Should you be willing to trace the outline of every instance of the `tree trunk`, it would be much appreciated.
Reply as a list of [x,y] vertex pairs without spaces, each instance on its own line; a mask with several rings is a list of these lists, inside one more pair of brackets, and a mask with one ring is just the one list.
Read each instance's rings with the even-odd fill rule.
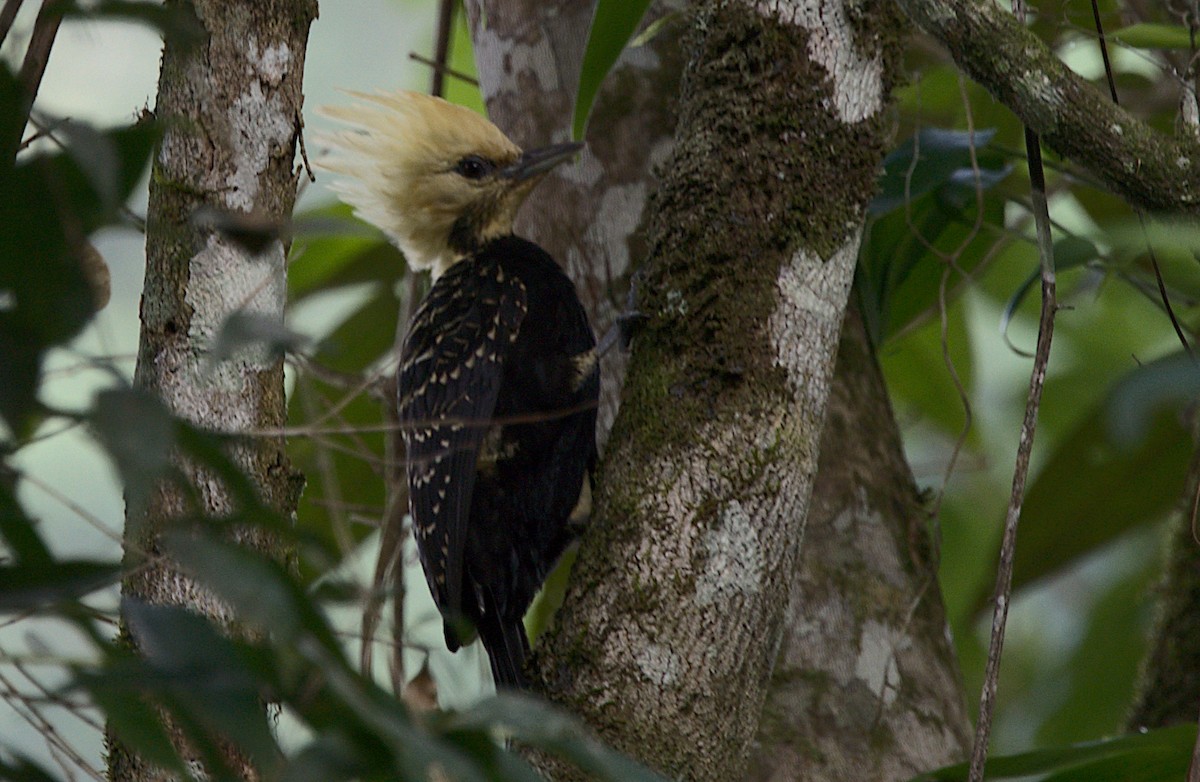
[[1200,492],[1200,450],[1192,460],[1178,511],[1173,519],[1167,568],[1160,585],[1155,626],[1143,665],[1141,680],[1127,726],[1133,731],[1195,721],[1200,704],[1200,614],[1196,611],[1200,603],[1200,551],[1196,543],[1195,499]]
[[[302,76],[309,26],[317,11],[314,0],[196,0],[190,4],[205,31],[202,41],[190,47],[170,38],[164,50],[155,113],[165,133],[154,159],[147,226],[147,263],[141,314],[142,326],[135,384],[159,397],[177,415],[204,428],[227,432],[281,427],[285,421],[282,359],[259,346],[243,347],[221,362],[210,357],[210,344],[229,315],[242,312],[282,326],[286,280],[286,244],[277,238],[252,251],[227,238],[200,215],[247,214],[281,226],[290,216],[297,188],[293,165],[302,101]],[[130,507],[126,524],[124,598],[155,604],[186,607],[229,627],[233,621],[225,606],[163,558],[157,541],[167,524],[190,513],[190,503],[181,492],[162,488],[144,509]],[[282,513],[294,513],[299,479],[288,466],[281,439],[257,438],[234,447],[230,454],[258,485],[264,497]],[[231,512],[229,497],[219,482],[182,458],[178,464],[196,488],[205,514],[219,518]],[[158,780],[165,775],[109,737],[109,776],[115,780]],[[276,553],[274,543],[258,533],[244,533],[245,544]],[[257,773],[238,757],[230,757],[231,765],[243,779],[257,779]],[[123,624],[122,633],[137,648],[136,629]]]
[[[752,778],[790,779],[823,771],[830,778],[897,779],[925,759],[926,767],[963,756],[967,730],[961,687],[946,634],[937,584],[928,582],[921,514],[877,365],[860,329],[846,328],[832,394],[831,424],[846,436],[824,436],[813,504],[812,552],[804,554],[801,575],[840,547],[853,551],[862,581],[829,583],[830,570],[795,582],[787,615],[790,628],[778,662],[790,673],[771,679],[767,716],[756,744]],[[678,37],[691,18],[682,15],[641,46],[626,50],[601,88],[587,129],[588,149],[580,165],[536,190],[520,221],[520,230],[565,260],[601,331],[616,310],[603,291],[645,255],[644,229],[655,166],[670,156],[678,79],[685,53]],[[468,2],[483,91],[493,120],[527,147],[566,137],[593,3],[564,0],[514,12],[495,3]],[[605,404],[615,405],[621,367],[604,364]],[[796,684],[806,678],[828,680],[821,697],[800,701]],[[857,708],[828,722],[841,692],[855,693]],[[870,599],[881,583],[890,600],[873,612],[861,610]],[[860,757],[868,732],[890,751]],[[815,625],[804,616],[815,608],[843,620]],[[848,673],[837,668],[848,648],[863,662]],[[883,628],[895,629],[896,660],[887,657]],[[677,10],[671,4],[654,3],[646,22]],[[886,696],[863,708],[885,679],[878,670],[889,671]],[[847,508],[870,517],[870,523],[845,524]],[[819,650],[805,658],[797,656],[799,639]],[[817,746],[812,729],[829,724],[816,753]],[[883,470],[870,465],[874,458],[885,459]],[[648,752],[631,748],[641,758]]]
[[774,667],[811,486],[837,336],[856,257],[863,213],[885,148],[883,41],[889,36],[879,14],[861,16],[853,29],[840,5],[829,4],[821,20],[772,4],[708,2],[698,10],[673,151],[666,160],[649,232],[650,251],[637,307],[650,318],[635,342],[621,409],[599,477],[596,515],[581,550],[564,608],[538,655],[546,689],[616,744],[669,773],[694,780],[740,777]]
[[934,561],[925,528],[926,514],[907,462],[879,367],[856,305],[847,310],[830,396],[806,534],[788,611],[788,622],[759,729],[748,780],[823,782],[908,780],[920,772],[964,760],[972,740],[957,663],[947,631]]

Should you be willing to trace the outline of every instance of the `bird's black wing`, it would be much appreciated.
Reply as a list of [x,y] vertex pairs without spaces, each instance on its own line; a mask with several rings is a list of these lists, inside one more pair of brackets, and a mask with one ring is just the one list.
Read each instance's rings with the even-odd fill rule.
[[406,446],[410,505],[417,545],[431,593],[447,621],[447,642],[451,650],[457,649],[461,640],[451,629],[463,616],[463,576],[466,533],[480,445],[488,433],[501,383],[505,355],[515,339],[526,311],[526,290],[517,278],[505,275],[498,265],[460,262],[439,279],[414,316],[402,353],[398,379],[398,412]]

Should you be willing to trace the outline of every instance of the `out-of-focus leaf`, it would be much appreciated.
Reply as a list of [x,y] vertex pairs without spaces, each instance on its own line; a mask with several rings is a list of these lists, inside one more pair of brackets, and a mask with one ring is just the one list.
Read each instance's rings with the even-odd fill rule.
[[16,612],[43,609],[50,605],[79,598],[116,581],[121,571],[119,564],[88,560],[68,560],[36,564],[0,565],[0,612]]
[[338,204],[308,211],[296,217],[293,223],[294,238],[288,275],[288,299],[293,304],[315,294],[365,282],[375,282],[391,288],[406,274],[406,265],[402,254],[382,237],[380,233],[352,216],[349,206]]
[[210,358],[215,363],[227,360],[240,350],[252,346],[263,348],[272,358],[278,358],[288,352],[298,352],[307,342],[307,338],[289,329],[278,319],[263,313],[238,311],[229,315],[222,323],[215,339]]
[[174,420],[158,398],[140,389],[123,388],[106,390],[97,394],[91,417],[92,426],[116,467],[124,486],[132,517],[137,517],[160,479],[165,475],[170,465],[169,459],[176,440],[176,428]]
[[282,565],[255,552],[231,542],[215,540],[202,536],[171,532],[164,537],[164,543],[181,566],[232,607],[240,618],[262,631],[270,634],[278,643],[295,644],[303,636],[315,639],[331,653],[340,656],[340,647],[331,629],[310,600],[304,596]]
[[1139,48],[1187,50],[1192,47],[1192,39],[1188,29],[1182,26],[1157,23],[1140,23],[1107,32],[1108,36],[1126,45]]
[[223,635],[207,620],[186,610],[170,606],[157,606],[126,599],[121,603],[126,625],[151,673],[139,683],[153,693],[166,693],[198,722],[215,736],[220,736],[244,751],[257,767],[268,774],[278,764],[280,754],[269,725],[258,682],[245,665],[233,641]]
[[380,288],[327,337],[316,346],[314,359],[324,366],[347,373],[360,372],[391,352],[394,344],[400,309],[400,304],[392,290]]
[[[1010,173],[1001,156],[982,147],[994,134],[984,130],[975,135],[979,190],[969,152],[973,141],[968,134],[928,128],[889,155],[881,181],[882,192],[871,205],[872,220],[861,250],[855,281],[868,331],[876,345],[911,325],[916,318],[935,313],[943,276],[949,262],[954,266],[948,282],[952,293],[964,274],[971,273],[996,241],[994,232],[977,229],[977,225],[1003,225],[1004,202],[988,192]],[[980,190],[984,195],[982,205],[976,204]],[[984,211],[979,219],[976,215],[979,207]]]
[[[1152,418],[1136,441],[1118,441],[1111,435],[1111,401],[1094,406],[1072,432],[1063,438],[1031,484],[1024,502],[1014,565],[1013,584],[1015,590],[1062,568],[1135,527],[1164,517],[1179,499],[1192,450],[1191,439],[1174,412],[1161,412]],[[1154,375],[1155,364],[1137,369],[1118,384],[1117,389],[1139,384],[1139,375]],[[988,595],[978,594],[976,604],[982,606]]]
[[[4,372],[0,388],[0,413],[15,432],[22,433],[35,401],[42,354],[48,348],[73,338],[94,314],[95,300],[83,266],[87,234],[111,221],[141,176],[157,133],[150,123],[101,133],[87,132],[77,125],[73,135],[88,141],[71,146],[68,152],[27,156],[15,167],[7,160],[0,161],[0,234],[6,238],[0,245],[0,364]],[[4,71],[0,81],[11,82],[11,74]]]
[[499,728],[520,742],[539,748],[569,761],[588,774],[615,782],[665,782],[666,778],[598,742],[578,720],[546,703],[521,694],[503,693],[483,701],[468,711],[446,717],[445,728],[449,730],[469,730],[484,731]]
[[906,140],[885,158],[884,171],[880,179],[880,191],[868,207],[870,216],[880,216],[901,207],[906,203],[951,183],[975,189],[975,172],[971,163],[971,148],[975,148],[981,182],[985,190],[990,186],[989,179],[1008,173],[1008,168],[992,154],[984,156],[981,151],[995,137],[996,129],[986,128],[977,130],[974,134],[941,128],[924,128],[915,137]]
[[55,3],[56,9],[66,17],[120,19],[143,23],[158,30],[176,46],[192,46],[203,41],[204,28],[187,4],[175,5],[166,5],[156,2],[146,2],[138,0],[101,0],[84,5],[68,0],[59,0]]
[[[1050,673],[1058,684],[1066,684],[1066,693],[1055,711],[1041,726],[1038,732],[1038,746],[1051,746],[1086,740],[1120,730],[1127,716],[1140,663],[1145,653],[1146,635],[1142,630],[1148,617],[1147,591],[1161,574],[1161,564],[1154,541],[1148,541],[1148,546],[1123,546],[1124,551],[1142,549],[1142,566],[1115,581],[1095,602],[1087,618],[1087,628],[1071,655],[1060,661],[1060,665]],[[1114,632],[1114,628],[1122,628],[1123,632]],[[1096,682],[1105,682],[1102,688]]]
[[[1181,779],[1186,772],[1197,730],[1196,725],[1186,724],[1143,733],[1065,747],[1048,748],[1006,757],[994,757],[988,761],[985,773],[987,779],[1025,778],[1045,782],[1089,781],[1094,782],[1164,782]],[[951,782],[968,779],[968,764],[963,763],[913,777],[912,782]]]
[[53,560],[48,549],[35,528],[33,520],[29,518],[17,500],[15,480],[12,474],[5,469],[0,469],[0,536],[20,564],[31,567],[52,566]]
[[1106,412],[1107,432],[1118,446],[1134,447],[1146,439],[1155,419],[1164,408],[1178,409],[1184,404],[1195,400],[1200,393],[1200,367],[1191,356],[1181,352],[1143,366],[1125,376],[1113,388]]
[[[1083,265],[1099,257],[1099,251],[1092,242],[1082,237],[1070,236],[1062,239],[1054,244],[1054,255],[1055,269],[1060,272]],[[1029,356],[1032,355],[1018,348],[1009,341],[1008,328],[1017,309],[1034,284],[1041,278],[1040,268],[1035,268],[1008,301],[1002,314],[1000,324],[1000,332],[1006,343],[1014,351],[1021,355]]]
[[180,758],[162,724],[161,713],[137,693],[131,691],[130,682],[141,678],[126,674],[132,669],[140,669],[143,663],[130,657],[123,660],[129,664],[120,666],[120,671],[96,672],[77,672],[75,683],[86,691],[99,708],[103,710],[107,726],[118,738],[148,761],[164,769],[172,771],[188,780],[194,779],[186,763]]
[[573,123],[573,137],[578,140],[582,139],[588,116],[601,84],[629,41],[649,6],[649,0],[598,0],[584,55],[576,101]]
[[0,778],[12,782],[60,782],[57,778],[27,758],[19,756],[12,760],[7,760],[4,755],[0,755]]
[[[879,357],[888,381],[889,390],[904,419],[918,418],[952,439],[959,437],[965,418],[964,406],[946,363],[941,344],[940,322],[932,321],[909,333],[884,345],[880,351]],[[973,358],[964,315],[961,307],[952,305],[947,316],[948,351],[958,377],[966,389],[970,390],[974,369]],[[968,443],[977,443],[979,435],[976,427],[968,434]]]
[[291,757],[281,775],[281,782],[335,782],[363,778],[371,764],[363,762],[361,748],[340,735],[324,733]]

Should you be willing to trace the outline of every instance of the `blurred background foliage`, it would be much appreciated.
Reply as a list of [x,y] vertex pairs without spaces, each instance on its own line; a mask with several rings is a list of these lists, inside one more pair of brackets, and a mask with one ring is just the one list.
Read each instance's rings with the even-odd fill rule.
[[[99,3],[65,24],[34,116],[51,125],[72,117],[56,144],[36,142],[0,180],[0,287],[36,307],[0,305],[0,531],[6,556],[0,568],[0,777],[44,779],[32,764],[89,774],[100,766],[100,725],[107,716],[150,756],[173,767],[148,710],[118,695],[132,676],[146,680],[144,693],[183,711],[203,748],[211,724],[226,717],[244,726],[245,751],[269,759],[280,742],[319,779],[372,775],[440,758],[471,778],[529,778],[487,738],[504,729],[619,780],[639,772],[585,738],[570,721],[529,702],[486,701],[471,710],[416,719],[352,666],[386,501],[386,478],[395,465],[386,416],[397,329],[425,284],[409,278],[399,253],[316,185],[305,192],[294,221],[289,270],[289,325],[304,341],[288,364],[290,454],[309,479],[294,528],[251,504],[236,522],[270,525],[295,541],[299,573],[274,570],[206,537],[180,533],[171,549],[272,637],[222,642],[205,623],[170,609],[132,606],[135,622],[163,639],[161,655],[133,660],[111,645],[123,491],[137,490],[127,479],[162,471],[162,456],[174,444],[235,482],[210,435],[192,431],[128,389],[136,343],[145,166],[154,132],[130,120],[154,92],[159,34],[179,32],[174,17],[137,13],[137,3]],[[1196,228],[1140,217],[1081,171],[1046,151],[1061,304],[1021,532],[993,747],[1017,755],[992,769],[1000,777],[1116,779],[1176,779],[1196,730],[1167,732],[1064,754],[1049,749],[1121,733],[1147,640],[1164,556],[1165,521],[1180,503],[1191,452],[1197,371],[1181,347],[1158,293],[1154,260],[1186,334],[1195,333],[1200,285]],[[907,48],[907,81],[895,92],[896,140],[869,215],[855,289],[885,373],[915,475],[928,494],[944,599],[972,704],[981,682],[989,600],[1036,330],[1036,257],[1021,125],[918,35]],[[306,80],[308,107],[347,100],[332,88],[423,88],[429,71],[406,56],[432,50],[435,2],[375,0],[369,4],[327,4],[313,29]],[[1180,19],[1153,3],[1100,1],[1121,102],[1135,115],[1168,132],[1174,127],[1193,39]],[[486,663],[476,654],[439,652],[441,630],[411,550],[405,550],[404,673],[428,672],[446,706],[466,706],[479,700]],[[1031,26],[1071,67],[1106,91],[1090,4],[1064,0],[1041,3]],[[43,193],[45,181],[67,183],[67,204],[111,270],[112,302],[99,313],[56,212],[64,195]],[[591,95],[646,5],[603,2],[580,91]],[[457,13],[446,97],[482,111],[465,17]],[[4,46],[4,117],[13,104],[12,75],[29,22],[23,15]],[[285,706],[277,737],[254,714],[264,681]],[[118,48],[116,83],[133,94],[100,93],[92,68]],[[528,620],[532,634],[541,630],[566,581],[561,569]],[[375,675],[382,680],[393,637],[385,622],[376,635]],[[315,669],[337,672],[317,695],[303,689]],[[309,152],[319,157],[321,119],[310,118]],[[406,755],[418,738],[430,755]]]

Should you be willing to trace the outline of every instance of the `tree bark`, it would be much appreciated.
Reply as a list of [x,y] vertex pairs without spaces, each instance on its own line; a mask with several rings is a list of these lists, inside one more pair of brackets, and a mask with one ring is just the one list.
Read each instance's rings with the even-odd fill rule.
[[1167,568],[1159,587],[1158,613],[1149,648],[1142,666],[1141,680],[1127,724],[1128,730],[1135,731],[1195,721],[1200,703],[1200,623],[1197,612],[1200,601],[1200,550],[1196,543],[1195,499],[1200,491],[1200,450],[1192,460],[1178,511],[1173,519]]
[[691,779],[729,779],[741,775],[777,654],[812,479],[834,351],[858,246],[862,217],[885,147],[883,42],[890,34],[877,15],[863,14],[852,25],[842,5],[829,4],[811,18],[791,6],[709,1],[698,10],[673,150],[666,160],[649,232],[650,253],[637,307],[650,318],[635,340],[622,406],[598,480],[596,517],[585,538],[562,612],[538,654],[546,691],[590,722],[605,738],[670,774]]
[[1081,165],[1136,208],[1200,214],[1200,143],[1186,133],[1173,138],[1157,131],[1118,106],[1069,69],[1042,41],[1014,18],[1004,5],[985,0],[898,0],[901,7],[917,25],[948,49],[956,64],[1014,112],[1023,123],[1063,156]]
[[[159,396],[173,413],[204,428],[226,432],[281,427],[285,421],[282,359],[259,346],[245,346],[221,362],[213,359],[208,348],[228,315],[244,312],[282,325],[286,280],[286,246],[279,238],[252,252],[219,232],[200,214],[250,214],[280,226],[289,218],[295,198],[297,173],[293,167],[302,98],[302,76],[309,26],[317,11],[315,0],[197,0],[187,3],[205,30],[203,41],[190,47],[169,38],[164,50],[155,112],[164,134],[154,159],[147,224],[147,261],[136,385]],[[195,512],[181,491],[161,488],[144,509],[130,507],[126,524],[123,597],[155,604],[187,607],[230,628],[234,622],[226,607],[162,556],[158,538],[170,522]],[[242,441],[230,453],[273,506],[287,515],[294,512],[300,479],[287,465],[282,438]],[[179,466],[196,488],[206,516],[222,517],[234,510],[220,481],[179,457]],[[109,776],[115,780],[164,779],[164,775],[109,736]],[[276,543],[258,532],[240,533],[244,543],[278,555]],[[229,762],[243,779],[257,779],[256,771],[231,752]],[[136,629],[122,624],[122,634],[137,648]],[[171,725],[167,725],[185,758],[188,751]]]
[[788,609],[787,627],[763,713],[747,779],[756,782],[794,780],[817,782],[907,780],[924,771],[965,760],[972,739],[958,667],[947,630],[934,560],[925,525],[927,515],[906,459],[883,379],[856,305],[847,309],[830,396],[804,543]]
[[[751,779],[835,778],[898,779],[925,760],[925,767],[963,757],[967,730],[962,693],[941,610],[940,596],[921,558],[925,533],[879,370],[860,330],[846,329],[832,393],[831,425],[844,436],[824,436],[813,504],[812,552],[805,554],[790,596],[787,640],[782,648],[757,741]],[[601,89],[588,126],[589,147],[579,167],[536,191],[519,223],[521,231],[565,259],[598,324],[614,313],[612,298],[595,295],[644,256],[649,194],[656,183],[653,169],[671,154],[678,78],[685,53],[678,38],[691,19],[682,15],[643,46],[626,50]],[[482,91],[494,121],[525,146],[567,137],[580,61],[593,6],[565,0],[511,13],[493,3],[467,3],[479,60]],[[830,569],[819,569],[820,577],[803,577],[813,562],[829,561],[829,550],[854,550],[862,581],[829,583]],[[621,375],[605,362],[605,404],[615,405]],[[798,698],[797,681],[834,681],[805,702]],[[848,692],[856,696],[856,707],[830,719],[839,697]],[[836,669],[849,648],[864,662],[848,674]],[[805,616],[814,607],[843,621],[813,625]],[[860,757],[868,733],[890,750]],[[890,659],[878,631],[894,629],[895,659]],[[863,610],[880,586],[889,599],[876,610]],[[677,10],[670,4],[654,3],[646,21]],[[847,507],[870,518],[862,523],[846,524]],[[813,643],[819,652],[801,660],[797,652]],[[875,685],[888,690],[867,709]],[[819,725],[833,726],[822,732],[819,750],[812,730]],[[886,459],[884,470],[869,465],[873,458]]]

